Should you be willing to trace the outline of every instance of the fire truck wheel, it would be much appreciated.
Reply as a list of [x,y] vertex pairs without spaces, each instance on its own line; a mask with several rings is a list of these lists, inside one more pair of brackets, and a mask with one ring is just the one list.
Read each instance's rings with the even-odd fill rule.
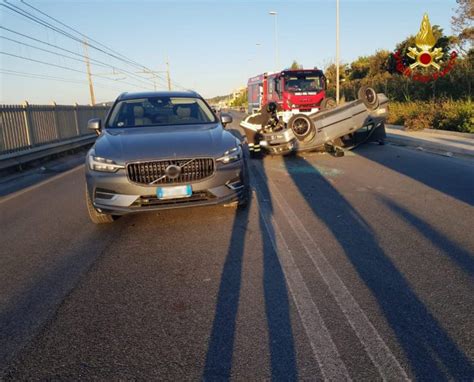
[[359,89],[358,94],[358,99],[363,101],[365,105],[369,110],[373,110],[377,108],[379,104],[378,97],[376,92],[373,88],[365,86],[363,86]]
[[321,110],[325,110],[335,108],[337,105],[336,100],[330,97],[328,98],[326,98],[322,101],[320,106]]
[[294,114],[288,122],[288,126],[292,129],[297,139],[301,141],[309,141],[313,139],[316,133],[315,127],[311,119],[307,115],[303,114]]

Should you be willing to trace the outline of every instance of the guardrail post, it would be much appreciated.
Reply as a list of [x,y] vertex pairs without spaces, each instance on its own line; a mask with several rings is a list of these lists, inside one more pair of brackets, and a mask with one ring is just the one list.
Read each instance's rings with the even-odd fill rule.
[[54,125],[58,141],[59,140],[61,139],[61,134],[58,121],[57,110],[57,105],[55,101],[52,101],[51,105],[53,106],[53,111]]
[[75,103],[74,106],[74,110],[75,124],[77,135],[78,136],[80,136],[81,135],[80,130],[78,116],[78,103]]
[[28,146],[30,147],[34,146],[34,138],[32,130],[30,112],[29,103],[25,100],[22,105],[23,107],[24,118],[25,124],[25,131],[27,139]]

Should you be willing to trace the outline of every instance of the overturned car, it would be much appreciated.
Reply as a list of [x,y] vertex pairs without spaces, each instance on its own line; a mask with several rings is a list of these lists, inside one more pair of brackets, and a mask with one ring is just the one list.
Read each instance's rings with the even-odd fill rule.
[[258,154],[261,150],[271,154],[287,154],[298,151],[324,150],[341,157],[345,150],[351,149],[364,142],[371,141],[376,141],[382,144],[385,138],[385,122],[388,112],[388,98],[382,93],[377,94],[373,88],[363,86],[358,93],[358,99],[336,107],[334,100],[326,99],[321,103],[321,111],[314,113],[302,113],[290,114],[280,111],[276,103],[269,103],[258,112],[247,117],[240,124],[245,131],[251,154]]

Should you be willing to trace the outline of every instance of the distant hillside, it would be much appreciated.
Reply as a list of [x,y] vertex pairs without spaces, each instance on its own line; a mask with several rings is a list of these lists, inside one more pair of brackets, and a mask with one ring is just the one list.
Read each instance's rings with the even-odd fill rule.
[[218,96],[211,98],[205,100],[210,104],[216,104],[222,101],[228,100],[232,95],[230,94],[228,95]]

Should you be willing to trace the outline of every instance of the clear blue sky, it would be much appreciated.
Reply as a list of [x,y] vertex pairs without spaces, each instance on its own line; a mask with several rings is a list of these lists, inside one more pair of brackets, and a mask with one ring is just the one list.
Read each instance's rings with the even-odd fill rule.
[[[248,77],[275,69],[274,40],[274,18],[267,13],[277,10],[280,69],[289,66],[294,58],[306,67],[325,67],[335,59],[335,0],[237,1],[113,1],[49,1],[25,0],[30,4],[153,70],[165,71],[166,56],[169,57],[172,79],[189,88],[195,89],[206,97],[225,94],[246,83]],[[381,49],[393,50],[396,43],[417,32],[424,12],[428,12],[432,24],[440,25],[447,33],[451,33],[450,19],[456,6],[455,0],[341,0],[341,59],[346,62]],[[17,103],[27,100],[31,103],[48,103],[54,100],[60,104],[89,103],[89,92],[85,74],[0,55],[2,73],[6,70],[39,74],[75,80],[78,84],[0,74],[1,88],[0,103]],[[0,25],[82,54],[83,47],[79,44],[13,13],[2,6],[0,10]],[[85,64],[56,56],[0,39],[1,51],[52,63],[85,72]],[[138,83],[132,79],[123,80],[124,75],[115,75],[115,80],[94,78],[97,101],[113,100],[121,91],[135,91],[140,89],[122,82]],[[90,57],[133,71],[137,70],[91,49]],[[51,49],[8,32],[0,29],[0,35]],[[112,71],[92,64],[92,72],[98,75]],[[29,11],[35,12],[17,0],[8,1]]]

